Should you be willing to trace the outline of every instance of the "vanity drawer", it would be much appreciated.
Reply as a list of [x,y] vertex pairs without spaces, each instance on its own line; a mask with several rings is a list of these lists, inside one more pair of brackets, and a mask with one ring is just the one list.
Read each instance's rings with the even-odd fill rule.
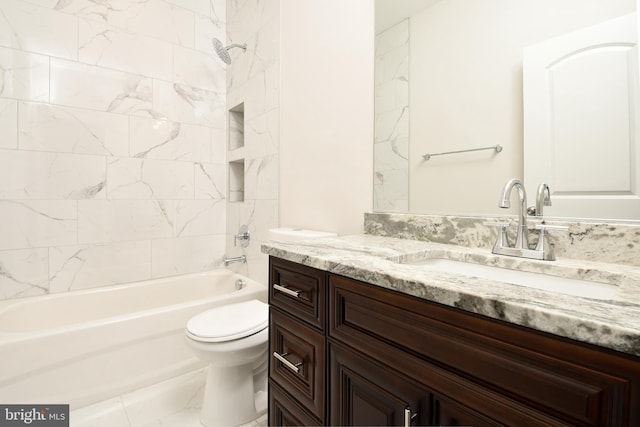
[[[571,424],[585,426],[608,425],[627,425],[623,415],[629,413],[628,389],[632,376],[638,372],[632,360],[612,352],[498,321],[339,276],[329,275],[329,294],[331,310],[329,316],[329,337],[345,343],[365,354],[385,353],[385,347],[403,350],[433,364],[499,393],[515,401]],[[436,392],[445,392],[446,385],[433,385]],[[612,367],[603,372],[603,366]]]
[[303,406],[313,415],[322,421],[324,420],[325,404],[325,337],[316,330],[306,326],[275,309],[270,308],[269,375],[270,381],[275,383]]
[[282,259],[271,257],[269,276],[270,281],[269,298],[270,304],[320,330],[324,331],[325,327],[326,313],[325,305],[326,297],[326,275],[324,271],[305,266]]

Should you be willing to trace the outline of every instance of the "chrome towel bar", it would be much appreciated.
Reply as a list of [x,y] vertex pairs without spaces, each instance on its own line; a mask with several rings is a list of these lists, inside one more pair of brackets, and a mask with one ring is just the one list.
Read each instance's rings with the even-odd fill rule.
[[438,153],[430,154],[426,154],[422,156],[425,161],[430,159],[433,156],[438,156],[443,155],[460,153],[476,151],[487,150],[493,150],[497,153],[501,152],[503,150],[503,146],[499,144],[498,145],[487,147],[473,149],[469,149],[454,151]]

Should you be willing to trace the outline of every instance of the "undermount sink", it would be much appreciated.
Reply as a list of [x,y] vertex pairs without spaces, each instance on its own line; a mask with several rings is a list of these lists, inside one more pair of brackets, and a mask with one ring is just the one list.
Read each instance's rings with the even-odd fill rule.
[[455,260],[440,258],[430,258],[406,263],[410,265],[421,266],[431,270],[452,273],[457,273],[469,276],[496,281],[548,291],[588,298],[607,300],[615,298],[617,287],[609,284],[561,277],[509,269]]
[[334,237],[338,235],[334,233],[296,228],[277,228],[268,230],[268,235],[269,239],[278,242],[290,243],[312,239],[317,239],[325,237]]

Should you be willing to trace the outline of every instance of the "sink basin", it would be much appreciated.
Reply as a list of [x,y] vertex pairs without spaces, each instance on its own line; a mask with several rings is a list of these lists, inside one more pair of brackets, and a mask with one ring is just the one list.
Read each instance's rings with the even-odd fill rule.
[[269,239],[277,242],[290,243],[312,239],[317,239],[325,237],[334,237],[338,235],[334,233],[296,228],[277,228],[269,230],[268,235]]
[[448,259],[438,258],[432,258],[406,263],[410,265],[422,266],[431,270],[453,273],[457,273],[469,276],[496,281],[548,291],[589,298],[607,300],[615,298],[617,290],[616,286],[609,284],[554,276],[538,273],[527,272]]

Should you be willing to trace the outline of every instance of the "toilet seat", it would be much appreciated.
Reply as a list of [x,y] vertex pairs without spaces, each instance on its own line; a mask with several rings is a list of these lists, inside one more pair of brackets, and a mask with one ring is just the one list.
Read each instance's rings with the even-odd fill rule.
[[188,321],[185,331],[187,336],[194,340],[202,342],[223,342],[236,340],[250,336],[264,330],[268,325],[268,305],[258,300],[252,300],[243,302],[221,306],[206,311],[195,316]]

